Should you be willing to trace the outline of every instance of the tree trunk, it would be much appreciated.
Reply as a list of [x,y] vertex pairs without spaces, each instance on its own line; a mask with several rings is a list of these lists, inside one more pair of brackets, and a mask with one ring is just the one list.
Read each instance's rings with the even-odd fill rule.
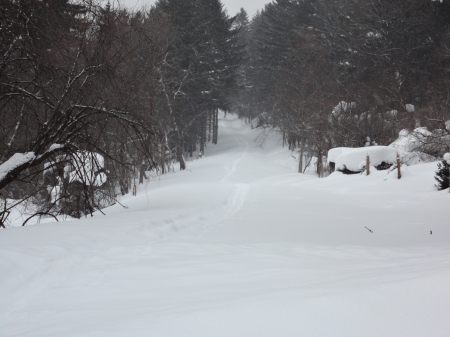
[[366,174],[367,176],[370,175],[370,158],[368,154],[366,157]]
[[205,144],[206,140],[206,131],[207,117],[206,114],[204,119],[202,119],[201,124],[200,142],[200,152],[203,153],[204,153]]
[[218,110],[216,107],[213,111],[213,144],[217,144],[218,142]]
[[[148,179],[145,172],[146,167],[145,164],[141,164],[139,174],[139,184],[143,184],[144,177],[146,179]],[[163,164],[162,166],[164,166]]]
[[211,110],[208,114],[207,120],[208,130],[208,142],[211,141],[212,127],[213,113]]
[[322,177],[323,169],[322,170],[323,163],[322,152],[320,148],[318,152],[317,168],[318,178]]
[[299,158],[299,164],[298,171],[299,173],[303,173],[303,161],[304,155],[305,139],[302,137],[300,149]]

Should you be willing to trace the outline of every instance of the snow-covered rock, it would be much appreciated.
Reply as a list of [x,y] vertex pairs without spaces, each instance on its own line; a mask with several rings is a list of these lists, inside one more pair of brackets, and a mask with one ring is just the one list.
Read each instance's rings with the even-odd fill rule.
[[397,150],[391,147],[383,146],[371,146],[373,147],[351,148],[342,147],[329,150],[328,155],[328,163],[335,163],[335,170],[343,170],[347,169],[354,172],[361,171],[363,165],[365,165],[366,156],[369,155],[371,166],[377,166],[383,163],[393,164],[396,160],[397,154]]

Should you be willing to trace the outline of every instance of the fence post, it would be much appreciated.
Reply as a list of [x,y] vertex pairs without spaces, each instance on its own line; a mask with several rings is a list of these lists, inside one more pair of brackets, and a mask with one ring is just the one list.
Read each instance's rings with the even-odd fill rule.
[[399,154],[397,152],[397,167],[398,175],[398,179],[402,178],[401,177],[400,158]]
[[370,158],[368,154],[366,157],[366,174],[367,176],[370,175]]

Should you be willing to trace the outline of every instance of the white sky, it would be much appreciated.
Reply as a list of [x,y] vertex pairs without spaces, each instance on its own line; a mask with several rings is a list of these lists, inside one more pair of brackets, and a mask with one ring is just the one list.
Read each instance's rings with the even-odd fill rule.
[[[242,6],[246,10],[250,18],[255,14],[257,10],[259,10],[263,8],[265,4],[271,2],[271,0],[221,0],[227,9],[230,16],[236,14]],[[123,3],[127,7],[135,7],[135,6],[139,7],[143,5],[149,5],[153,4],[157,0],[120,0],[119,2]]]

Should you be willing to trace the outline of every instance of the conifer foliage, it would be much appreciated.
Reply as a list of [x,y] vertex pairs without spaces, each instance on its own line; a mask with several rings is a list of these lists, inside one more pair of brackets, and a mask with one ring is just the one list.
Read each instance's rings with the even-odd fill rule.
[[192,1],[174,0],[160,0],[156,6],[156,10],[167,16],[171,24],[172,36],[172,42],[167,52],[164,62],[160,81],[167,98],[167,108],[172,119],[172,127],[173,139],[181,169],[185,168],[184,159],[181,154],[186,151],[191,157],[198,145],[202,154],[209,139],[215,145],[218,141],[218,113],[219,109],[226,111],[230,109],[231,104],[229,99],[236,90],[236,71],[240,62],[239,48],[236,44],[237,38],[237,31],[232,27],[234,19],[228,17],[220,1],[216,0],[196,0]]
[[[435,178],[437,182],[437,186],[438,190],[442,190],[446,189],[450,187],[450,160],[446,160],[446,158],[443,158],[445,159],[438,163],[438,169],[436,172]],[[447,154],[449,159],[450,158],[450,154]]]
[[238,99],[235,110],[247,119],[257,117],[261,125],[274,127],[282,133],[284,141],[290,148],[317,158],[319,162],[330,148],[342,146],[353,147],[365,146],[369,138],[371,144],[388,145],[396,139],[402,129],[414,130],[426,128],[430,131],[425,138],[423,131],[418,136],[423,144],[419,150],[440,157],[450,146],[450,106],[449,93],[450,83],[448,74],[450,62],[450,5],[448,1],[412,0],[406,5],[402,0],[348,1],[320,0],[276,0],[269,3],[248,24],[248,40],[242,77],[247,89]]

